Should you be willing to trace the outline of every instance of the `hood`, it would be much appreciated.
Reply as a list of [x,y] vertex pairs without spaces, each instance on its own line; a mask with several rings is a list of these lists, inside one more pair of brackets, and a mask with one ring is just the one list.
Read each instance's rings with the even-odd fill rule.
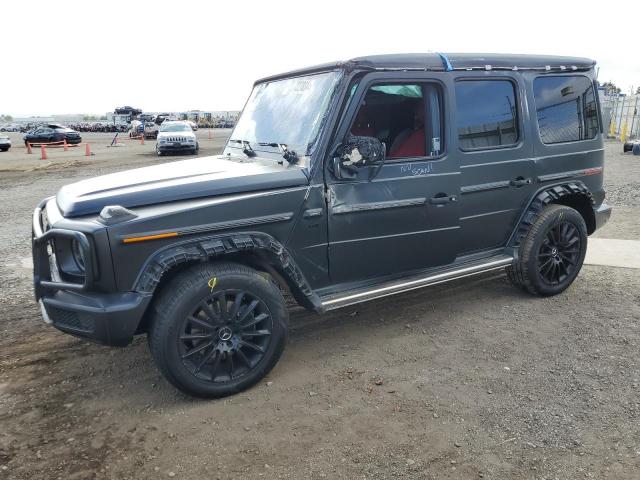
[[69,217],[97,214],[107,205],[118,205],[129,208],[174,201],[253,191],[300,186],[308,183],[307,177],[301,167],[285,167],[270,159],[216,156],[203,157],[120,172],[85,180],[62,187],[56,197],[57,204],[64,216]]

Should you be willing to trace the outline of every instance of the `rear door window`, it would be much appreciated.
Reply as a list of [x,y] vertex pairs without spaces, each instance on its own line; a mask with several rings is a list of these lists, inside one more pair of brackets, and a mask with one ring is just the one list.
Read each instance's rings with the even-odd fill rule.
[[508,80],[460,80],[456,82],[457,125],[459,145],[462,150],[474,150],[489,149],[513,145],[518,142],[517,113],[515,88],[513,83]]
[[596,136],[599,128],[597,112],[597,104],[592,82],[586,76],[553,76],[551,77],[539,77],[534,80],[534,92],[537,120],[541,139],[544,144],[551,144],[592,139]]

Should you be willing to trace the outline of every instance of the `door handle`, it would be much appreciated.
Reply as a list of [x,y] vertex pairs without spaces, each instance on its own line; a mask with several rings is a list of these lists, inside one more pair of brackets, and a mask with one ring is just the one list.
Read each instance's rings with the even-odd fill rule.
[[434,196],[429,199],[429,203],[435,205],[441,205],[456,201],[457,200],[455,196]]
[[531,184],[532,182],[531,178],[518,177],[515,179],[510,181],[510,185],[517,187],[520,187]]

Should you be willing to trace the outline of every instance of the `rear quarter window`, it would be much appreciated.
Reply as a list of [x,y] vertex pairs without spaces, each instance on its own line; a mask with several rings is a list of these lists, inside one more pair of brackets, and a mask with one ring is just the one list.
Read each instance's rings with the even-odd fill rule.
[[493,80],[457,80],[455,87],[457,107],[456,112],[459,147],[463,150],[475,150],[490,149],[515,145],[518,141],[516,95],[513,83],[509,80],[491,79]]
[[599,129],[596,98],[591,80],[584,76],[561,76],[539,77],[534,80],[534,95],[537,119],[540,136],[543,143],[548,144],[581,141],[595,138]]

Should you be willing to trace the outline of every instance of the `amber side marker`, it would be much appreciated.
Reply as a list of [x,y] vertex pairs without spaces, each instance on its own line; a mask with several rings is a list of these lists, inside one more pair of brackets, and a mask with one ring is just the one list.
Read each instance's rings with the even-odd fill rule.
[[168,232],[170,233],[165,233],[153,235],[144,236],[136,237],[131,237],[123,239],[123,243],[127,244],[153,240],[176,237],[179,236],[179,232]]

